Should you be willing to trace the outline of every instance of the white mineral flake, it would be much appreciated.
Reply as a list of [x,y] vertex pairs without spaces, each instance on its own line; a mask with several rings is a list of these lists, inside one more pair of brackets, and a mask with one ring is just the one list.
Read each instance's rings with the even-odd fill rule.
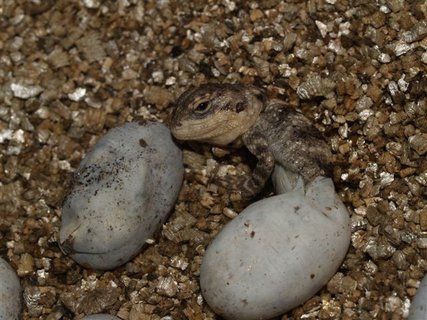
[[389,202],[389,207],[391,211],[393,211],[397,209],[397,208],[396,204],[392,201]]
[[348,35],[350,32],[351,23],[348,21],[344,22],[339,24],[339,29],[338,36],[343,35],[341,34]]
[[71,166],[69,162],[66,160],[60,160],[59,162],[58,160],[58,165],[60,169],[66,171],[71,172],[75,171],[74,170]]
[[183,271],[186,270],[189,264],[186,260],[186,259],[179,256],[173,256],[170,260],[170,265],[176,268],[183,270]]
[[138,116],[142,116],[144,119],[148,119],[151,115],[151,113],[146,106],[142,106],[142,107],[138,109],[137,114]]
[[15,247],[15,241],[13,240],[9,241],[6,242],[6,247],[9,249],[14,249]]
[[382,188],[387,186],[391,184],[394,180],[394,174],[386,172],[381,172],[380,175],[380,180],[381,178],[380,184]]
[[309,94],[308,90],[307,90],[302,86],[300,85],[297,89],[297,95],[298,95],[300,99],[308,99],[310,98],[310,94]]
[[228,10],[229,11],[231,12],[235,10],[236,8],[236,3],[234,1],[226,0],[224,2],[224,3],[226,7]]
[[159,70],[158,71],[154,71],[151,76],[152,76],[154,82],[157,83],[162,83],[164,79],[164,75],[163,71]]
[[192,41],[195,40],[195,35],[193,31],[189,29],[186,31],[186,38],[187,38]]
[[238,214],[238,213],[231,209],[227,207],[226,206],[223,210],[223,214],[227,217],[231,219],[235,218]]
[[21,174],[27,181],[30,179],[31,175],[31,173],[29,172],[25,172]]
[[236,175],[236,170],[235,166],[231,165],[220,165],[217,172],[217,176],[221,178],[225,177],[227,175]]
[[137,79],[139,75],[136,71],[129,68],[125,68],[122,73],[122,78],[123,76],[124,80],[130,80]]
[[390,92],[393,96],[397,94],[399,90],[399,88],[396,82],[394,81],[390,81],[388,85],[388,88]]
[[176,78],[173,76],[170,77],[166,80],[165,85],[170,86],[175,84],[176,82]]
[[89,275],[87,278],[87,280],[82,280],[81,285],[81,289],[86,290],[93,290],[95,289],[98,282],[98,280],[96,277],[96,275],[92,274],[94,275]]
[[217,69],[212,67],[211,70],[214,77],[218,77],[222,74]]
[[378,164],[373,162],[372,162],[368,164],[365,170],[367,172],[374,174],[378,171]]
[[9,146],[6,152],[7,155],[19,155],[21,152],[21,147],[19,146]]
[[327,3],[331,4],[335,4],[336,2],[336,0],[326,0]]
[[335,39],[337,40],[331,40],[328,44],[328,49],[333,52],[337,54],[343,54],[344,52],[344,50],[340,44],[339,40]]
[[216,160],[212,159],[207,159],[206,164],[206,168],[205,172],[207,176],[208,175],[213,172],[216,168],[218,163],[217,162]]
[[100,5],[100,1],[96,0],[83,0],[83,2],[86,8],[92,9],[94,8],[98,8]]
[[36,115],[41,119],[48,119],[50,114],[49,109],[47,107],[44,106],[40,107],[37,111],[36,109],[35,115]]
[[43,91],[43,88],[37,85],[28,85],[17,83],[12,83],[11,85],[11,89],[15,97],[23,99],[28,99],[36,96]]
[[47,275],[47,272],[43,269],[39,269],[41,270],[37,270],[37,274],[38,278],[45,279]]
[[378,57],[378,61],[382,63],[387,63],[391,62],[391,58],[389,54],[385,53],[381,53]]
[[124,10],[122,9],[126,8],[130,6],[130,4],[128,0],[120,0],[118,1],[120,10]]
[[11,140],[13,134],[13,130],[9,129],[5,129],[1,131],[0,132],[0,144],[5,142],[7,140]]
[[427,64],[427,51],[423,53],[421,57],[421,61],[425,64]]
[[400,91],[405,92],[406,92],[409,86],[409,83],[405,81],[405,76],[407,75],[403,74],[402,75],[400,79],[399,79],[397,83],[399,87]]
[[402,41],[400,41],[396,43],[394,51],[396,56],[400,56],[408,52],[414,48],[414,47],[412,44],[410,45]]
[[176,292],[177,292],[178,288],[177,282],[171,277],[160,277],[158,283],[156,287],[158,294],[166,296],[171,297],[175,296]]
[[419,238],[416,242],[417,247],[421,249],[426,249],[427,247],[427,238]]
[[424,186],[427,186],[427,172],[424,172],[419,175],[415,177],[415,180],[419,183]]
[[74,89],[74,92],[68,94],[68,98],[73,101],[78,102],[82,100],[86,94],[86,89],[81,87]]
[[14,37],[11,44],[10,45],[11,49],[15,50],[19,50],[22,46],[24,43],[24,41],[22,37],[17,36],[15,37]]
[[307,310],[307,312],[301,315],[300,319],[310,319],[317,318],[319,313],[318,306],[317,308],[316,306],[309,310]]
[[380,7],[380,11],[386,14],[390,13],[391,10],[385,5],[381,5]]
[[291,75],[295,75],[297,72],[295,68],[292,68],[288,65],[290,64],[280,64],[278,67],[278,68],[280,75],[286,78],[290,77]]
[[12,140],[16,142],[21,144],[25,142],[24,135],[24,131],[21,129],[19,129],[15,131],[12,136]]
[[343,138],[347,138],[348,136],[348,125],[349,124],[345,123],[343,125],[339,127],[338,131],[339,135]]
[[362,84],[361,89],[362,87],[363,92],[366,93],[369,87],[367,84]]
[[376,273],[378,269],[378,266],[371,260],[369,260],[365,265],[364,269],[370,274],[372,274],[372,275]]
[[402,309],[402,314],[403,318],[407,318],[409,315],[409,311],[411,303],[410,299],[406,297],[403,302]]
[[199,294],[196,299],[197,303],[197,304],[201,306],[203,303],[203,298],[201,294]]
[[370,108],[374,104],[371,98],[367,96],[362,96],[356,103],[355,107],[356,111],[360,111],[359,112]]
[[163,8],[169,5],[170,4],[170,0],[158,0],[156,1],[158,6],[161,8]]
[[305,58],[307,55],[307,50],[304,48],[296,48],[295,51],[295,56],[301,59]]
[[155,240],[151,238],[147,238],[145,241],[145,243],[150,244],[154,244],[155,242]]
[[374,111],[371,109],[366,109],[362,111],[359,114],[359,118],[360,120],[365,121],[370,117],[374,115]]
[[318,20],[316,20],[315,23],[319,30],[323,38],[327,35],[328,29],[327,25],[322,22]]
[[401,308],[402,304],[402,300],[397,296],[393,292],[393,296],[390,296],[386,298],[385,309],[388,312],[395,312]]

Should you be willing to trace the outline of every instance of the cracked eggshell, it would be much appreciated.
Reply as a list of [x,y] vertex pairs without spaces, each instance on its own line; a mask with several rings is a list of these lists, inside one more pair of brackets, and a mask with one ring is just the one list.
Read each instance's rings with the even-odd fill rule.
[[202,262],[200,281],[203,296],[211,308],[218,314],[227,319],[268,319],[282,314],[304,302],[316,293],[336,272],[345,256],[350,243],[350,222],[347,209],[337,196],[332,182],[329,178],[319,177],[308,186],[306,192],[300,189],[278,195],[256,202],[248,207],[224,227],[208,248]]
[[427,276],[425,276],[422,281],[421,281],[413,300],[410,307],[409,312],[408,320],[422,320],[427,319]]
[[272,176],[272,180],[273,184],[276,194],[280,194],[292,191],[303,190],[305,189],[303,178],[302,176],[296,173],[286,170],[283,166],[276,164]]
[[169,130],[164,124],[152,122],[142,123],[132,122],[110,130],[91,150],[85,157],[75,173],[72,187],[64,202],[60,232],[60,243],[62,250],[83,266],[103,270],[112,269],[128,261],[140,251],[146,240],[152,237],[165,221],[174,204],[179,192],[184,173],[181,150],[174,144]]
[[21,306],[21,288],[19,280],[15,272],[6,261],[0,258],[0,320],[16,320],[20,318]]

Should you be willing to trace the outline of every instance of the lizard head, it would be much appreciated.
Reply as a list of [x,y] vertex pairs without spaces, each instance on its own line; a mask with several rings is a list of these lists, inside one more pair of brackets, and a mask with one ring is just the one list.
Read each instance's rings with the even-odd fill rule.
[[250,85],[234,84],[207,84],[188,90],[181,95],[178,99],[171,117],[170,125],[172,134],[179,140],[195,140],[221,146],[226,145],[236,140],[242,135],[253,125],[264,108],[265,104],[265,92],[261,89]]

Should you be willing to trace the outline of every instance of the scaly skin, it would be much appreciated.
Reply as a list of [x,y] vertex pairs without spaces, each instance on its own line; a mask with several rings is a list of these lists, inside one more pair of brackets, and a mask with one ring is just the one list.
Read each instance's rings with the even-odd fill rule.
[[319,175],[325,175],[329,168],[332,156],[329,148],[320,133],[304,115],[287,107],[284,102],[276,99],[268,100],[262,90],[254,86],[235,84],[207,84],[184,92],[176,102],[176,106],[172,114],[170,125],[172,134],[179,140],[187,140],[205,142],[215,145],[224,146],[235,142],[241,139],[249,151],[257,157],[258,161],[256,166],[251,175],[235,188],[241,194],[242,198],[249,198],[260,192],[271,175],[276,163],[281,165],[287,170],[298,173],[303,177],[306,184],[310,182]]

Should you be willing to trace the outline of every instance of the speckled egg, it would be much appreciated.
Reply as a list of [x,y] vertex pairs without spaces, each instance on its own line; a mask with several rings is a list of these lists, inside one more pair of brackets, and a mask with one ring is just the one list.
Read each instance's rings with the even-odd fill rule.
[[7,262],[0,258],[0,320],[14,320],[20,318],[21,306],[21,288],[19,280],[14,270],[10,266]]
[[161,123],[150,122],[142,123],[132,122],[110,130],[91,150],[84,158],[74,175],[73,184],[63,204],[60,234],[60,243],[62,250],[83,266],[103,270],[114,268],[128,261],[140,251],[146,241],[152,237],[165,221],[175,202],[181,186],[184,172],[181,151],[172,140],[169,129]]
[[94,314],[92,315],[88,315],[81,319],[83,320],[119,320],[121,319],[117,317],[109,314]]
[[203,296],[211,308],[218,314],[227,319],[268,319],[282,314],[304,302],[317,292],[333,275],[341,264],[349,246],[350,240],[349,214],[346,208],[337,196],[332,182],[329,178],[319,177],[305,189],[298,189],[258,201],[248,207],[224,227],[208,248],[202,262],[200,281]]
[[407,319],[410,320],[423,320],[427,319],[427,276],[425,276],[421,282],[413,299],[409,310],[409,315]]

